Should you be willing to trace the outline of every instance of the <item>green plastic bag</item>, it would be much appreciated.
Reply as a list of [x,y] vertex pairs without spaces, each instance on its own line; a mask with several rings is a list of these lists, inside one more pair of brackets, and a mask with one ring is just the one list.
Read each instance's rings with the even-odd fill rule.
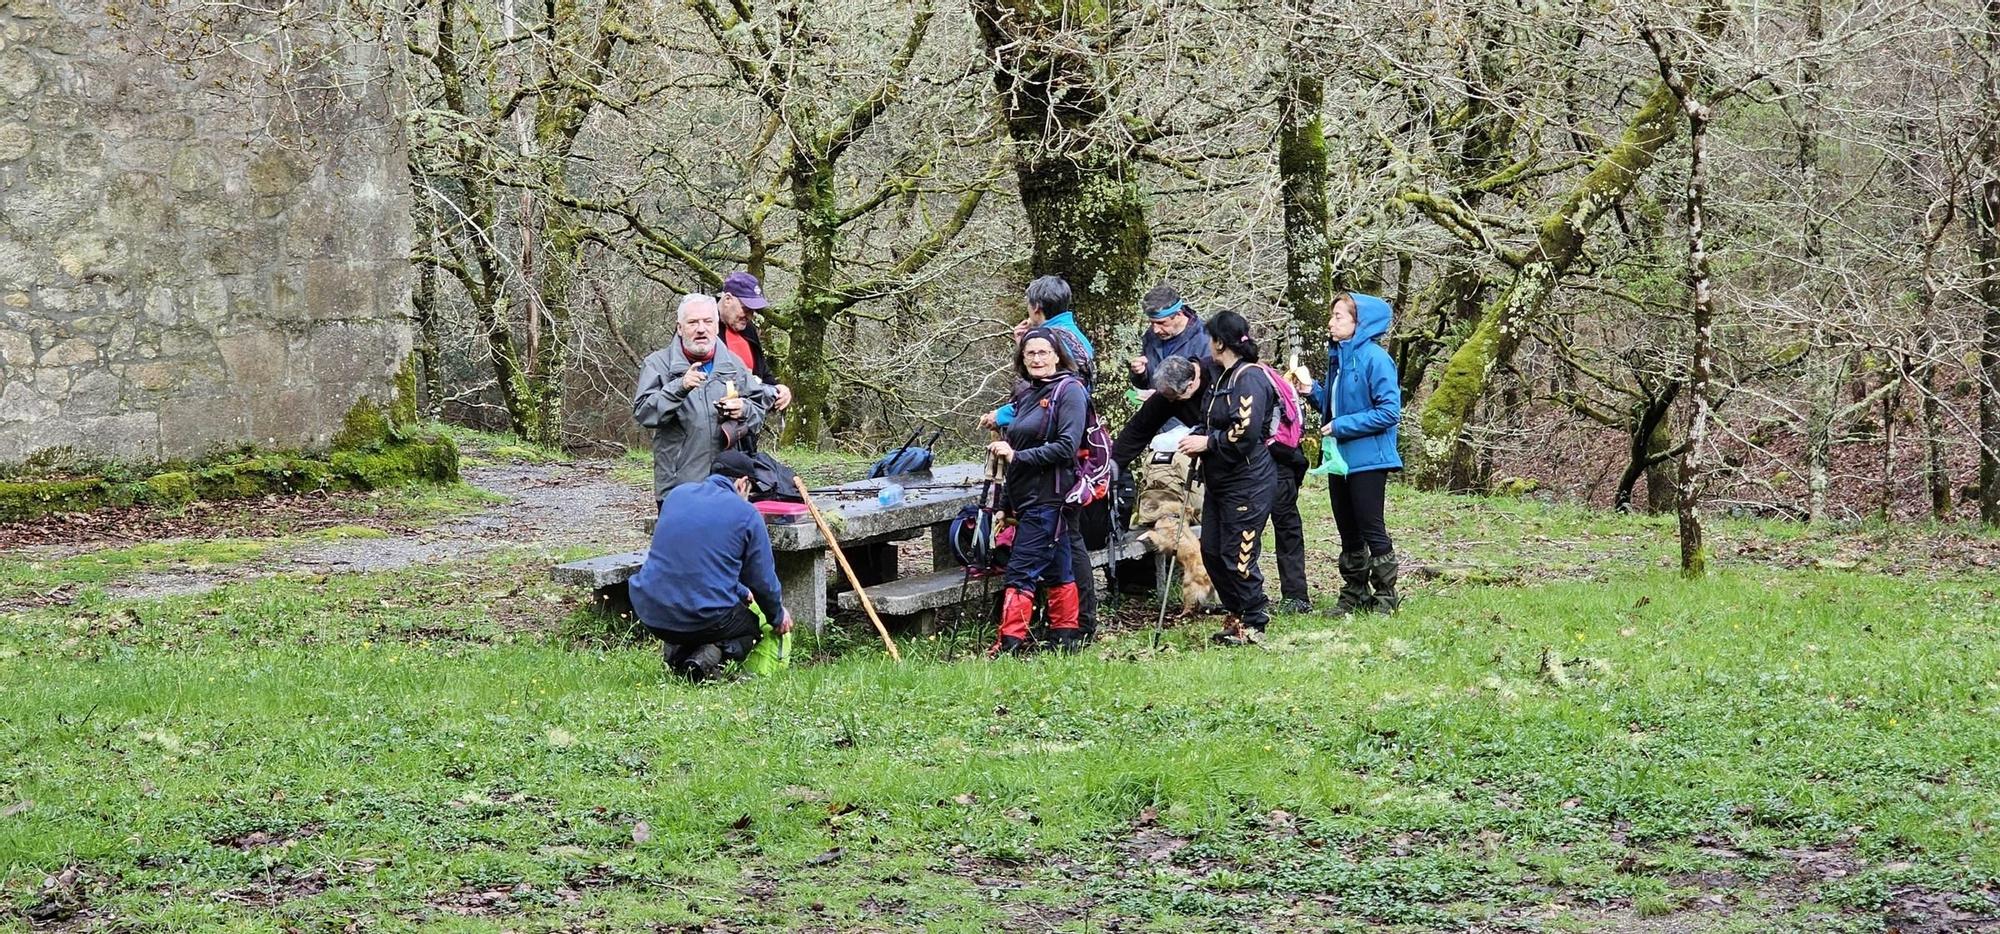
[[1322,435],[1319,446],[1321,454],[1321,463],[1307,471],[1307,476],[1323,476],[1332,475],[1347,476],[1348,466],[1340,454],[1337,442],[1331,435]]
[[789,667],[789,659],[792,637],[790,631],[774,639],[773,630],[759,608],[753,605],[751,610],[758,617],[761,636],[757,643],[741,662],[740,666],[743,671],[756,676],[768,676]]

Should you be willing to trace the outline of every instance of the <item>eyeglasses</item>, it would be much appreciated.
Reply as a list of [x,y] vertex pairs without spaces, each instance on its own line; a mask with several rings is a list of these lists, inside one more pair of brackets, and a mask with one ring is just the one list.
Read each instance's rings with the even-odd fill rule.
[[1022,353],[1023,359],[1030,358],[1057,357],[1056,351],[1051,350],[1024,350]]

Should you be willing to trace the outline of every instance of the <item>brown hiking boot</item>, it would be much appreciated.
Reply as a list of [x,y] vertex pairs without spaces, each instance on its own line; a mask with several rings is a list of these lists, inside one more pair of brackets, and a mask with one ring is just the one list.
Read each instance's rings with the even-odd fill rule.
[[1211,641],[1218,645],[1235,646],[1253,645],[1262,641],[1262,635],[1259,630],[1245,626],[1237,615],[1232,614],[1225,617],[1222,630],[1211,637]]

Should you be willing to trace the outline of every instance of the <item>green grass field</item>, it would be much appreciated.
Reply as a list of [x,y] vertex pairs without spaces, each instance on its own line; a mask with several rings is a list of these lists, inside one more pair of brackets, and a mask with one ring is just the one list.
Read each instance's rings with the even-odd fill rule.
[[[1447,572],[1412,584],[1404,613],[1346,621],[1280,616],[1264,649],[1208,649],[1210,621],[1187,624],[1155,652],[1149,632],[1122,633],[1081,658],[944,660],[945,642],[912,641],[900,667],[854,631],[802,646],[813,661],[773,679],[694,687],[664,678],[652,646],[607,639],[543,573],[551,555],[531,550],[376,575],[259,577],[195,596],[117,602],[94,590],[113,570],[188,557],[184,545],[0,567],[6,587],[46,578],[82,588],[76,604],[0,614],[0,929],[320,931],[369,930],[1183,930],[1864,931],[2000,913],[1990,897],[2000,872],[2000,601],[1990,572],[1912,565],[1941,531],[1813,533],[1782,525],[1719,523],[1720,573],[1690,584],[1671,573],[1671,523],[1532,503],[1435,497],[1397,488],[1391,510],[1407,556]],[[1331,596],[1324,500],[1308,497],[1320,597]],[[201,550],[205,561],[254,560],[255,541]]]

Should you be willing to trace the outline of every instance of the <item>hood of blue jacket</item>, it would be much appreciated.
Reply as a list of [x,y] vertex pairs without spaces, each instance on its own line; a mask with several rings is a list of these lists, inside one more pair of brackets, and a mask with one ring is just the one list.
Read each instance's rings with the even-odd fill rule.
[[1349,296],[1355,301],[1357,325],[1354,335],[1342,343],[1355,346],[1377,339],[1388,332],[1392,321],[1392,310],[1390,304],[1382,298],[1352,291]]

